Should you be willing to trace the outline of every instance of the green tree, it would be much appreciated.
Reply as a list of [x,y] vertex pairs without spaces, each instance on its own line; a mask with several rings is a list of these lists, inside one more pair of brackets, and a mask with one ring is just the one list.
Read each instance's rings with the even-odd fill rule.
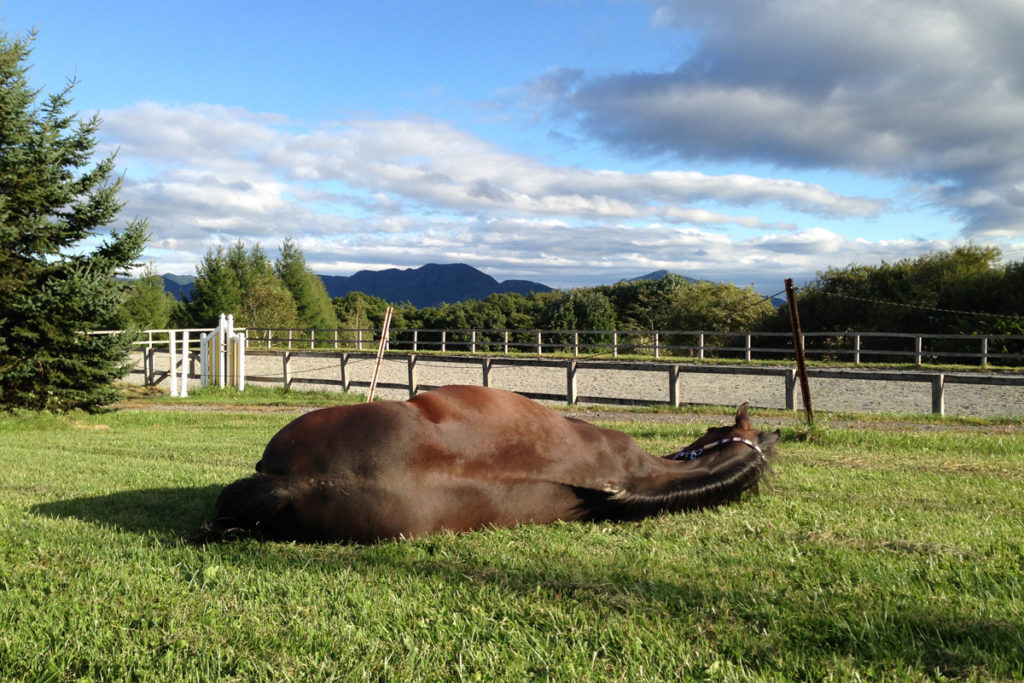
[[194,327],[215,327],[221,314],[237,314],[241,308],[242,292],[238,276],[232,266],[228,256],[223,247],[219,245],[214,249],[208,250],[201,263],[196,266],[196,278],[193,284],[193,289],[184,306],[186,325]]
[[174,313],[179,304],[170,293],[165,291],[163,279],[149,263],[141,276],[130,282],[127,296],[119,316],[118,329],[135,329],[139,330],[167,328]]
[[93,162],[100,120],[97,115],[83,121],[68,111],[75,82],[37,102],[41,92],[29,86],[27,75],[33,33],[25,40],[0,33],[0,299],[3,303],[0,324],[0,405],[6,409],[23,408],[65,411],[78,408],[95,411],[119,397],[113,382],[126,373],[131,335],[86,335],[89,331],[114,327],[125,298],[126,285],[117,278],[127,276],[139,258],[147,238],[145,221],[135,219],[96,245],[92,239],[115,222],[124,205],[117,200],[121,181],[114,176],[114,155]]
[[274,267],[266,253],[258,243],[247,249],[242,241],[237,241],[228,251],[226,256],[229,267],[237,279],[240,292],[240,301],[235,317],[236,325],[257,328],[294,328],[299,324],[296,304],[293,296],[275,272]]
[[336,317],[346,329],[367,329],[381,327],[389,303],[382,298],[355,291],[347,293],[344,297],[336,297],[333,302]]
[[730,283],[718,283],[707,281],[688,283],[673,292],[668,299],[668,312],[664,321],[664,328],[674,330],[742,331],[755,329],[766,316],[775,313],[772,304],[750,287],[742,288]]
[[[541,322],[543,327],[554,330],[587,330],[591,331],[580,335],[579,340],[581,344],[606,344],[611,342],[611,334],[602,334],[595,331],[614,330],[616,323],[615,310],[609,299],[602,293],[590,288],[573,289],[557,298],[551,299],[541,314]],[[573,339],[568,335],[557,335],[549,340],[555,343],[570,343]]]
[[[804,330],[957,333],[1005,333],[1014,321],[980,314],[1019,315],[1024,312],[1020,307],[1019,289],[1013,289],[1014,264],[1005,265],[1000,262],[1001,253],[998,248],[970,245],[926,254],[921,257],[876,265],[852,264],[843,268],[831,268],[819,273],[816,280],[798,292],[798,306]],[[784,306],[775,322],[777,327],[788,327],[788,314]]]
[[275,271],[295,300],[299,323],[302,327],[334,330],[339,326],[332,302],[321,279],[308,268],[302,252],[290,238],[283,241],[280,256],[275,265]]
[[615,309],[619,329],[652,331],[669,327],[673,312],[673,302],[677,293],[687,288],[693,282],[671,272],[658,279],[645,279],[622,281],[611,285],[594,288],[607,297]]

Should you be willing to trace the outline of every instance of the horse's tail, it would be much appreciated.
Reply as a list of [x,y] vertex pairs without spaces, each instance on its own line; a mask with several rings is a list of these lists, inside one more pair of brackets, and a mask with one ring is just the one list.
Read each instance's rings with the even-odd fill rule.
[[296,495],[295,483],[286,477],[258,473],[234,482],[223,489],[215,505],[215,517],[204,525],[192,540],[197,543],[203,543],[246,538],[271,538],[282,514],[290,507]]

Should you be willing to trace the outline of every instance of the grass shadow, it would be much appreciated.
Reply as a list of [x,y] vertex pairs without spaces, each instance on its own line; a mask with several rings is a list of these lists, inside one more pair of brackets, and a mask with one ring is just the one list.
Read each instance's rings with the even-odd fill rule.
[[218,484],[199,487],[170,487],[123,491],[102,495],[73,498],[35,505],[30,508],[34,514],[54,518],[71,518],[130,533],[154,535],[165,541],[183,541],[189,539],[212,513],[216,499],[223,487]]

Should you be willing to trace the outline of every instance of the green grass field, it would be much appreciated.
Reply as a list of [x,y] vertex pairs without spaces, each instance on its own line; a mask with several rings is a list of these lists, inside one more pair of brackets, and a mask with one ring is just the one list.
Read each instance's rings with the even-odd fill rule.
[[[0,417],[0,680],[625,680],[999,680],[1024,678],[1024,505],[1021,501],[1024,435],[994,424],[986,433],[906,429],[786,429],[772,481],[756,499],[710,512],[662,516],[640,522],[526,527],[363,547],[245,542],[194,547],[184,541],[209,514],[221,486],[250,472],[268,438],[293,416],[287,414],[123,410],[101,415],[20,415]],[[678,448],[708,425],[616,423],[656,454]]]

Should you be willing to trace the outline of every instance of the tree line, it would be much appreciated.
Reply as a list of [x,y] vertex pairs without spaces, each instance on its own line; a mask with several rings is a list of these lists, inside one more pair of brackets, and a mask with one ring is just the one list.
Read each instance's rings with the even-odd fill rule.
[[772,304],[750,287],[742,288],[729,283],[695,282],[671,273],[657,280],[635,280],[594,287],[532,294],[498,293],[487,297],[420,309],[406,302],[392,302],[357,291],[330,300],[321,280],[306,266],[302,252],[291,240],[285,240],[278,260],[272,263],[259,244],[247,248],[242,242],[209,250],[197,268],[193,292],[179,302],[163,290],[162,278],[150,269],[132,284],[121,316],[124,328],[213,327],[220,313],[233,314],[237,326],[264,328],[368,329],[381,327],[387,307],[394,306],[392,329],[537,329],[576,330],[747,329],[774,311]]
[[[394,306],[392,329],[642,330],[785,331],[791,326],[786,306],[777,307],[750,287],[687,279],[671,273],[659,279],[622,281],[615,284],[530,294],[500,293],[485,298],[422,308],[357,292],[330,299],[321,281],[306,265],[302,252],[290,239],[285,241],[279,259],[273,264],[258,244],[248,248],[242,243],[209,251],[198,267],[193,294],[181,303],[164,293],[161,277],[151,272],[133,283],[122,317],[126,327],[144,328],[213,326],[220,312],[232,313],[239,326],[266,328],[364,329],[381,327],[387,306]],[[804,331],[811,331],[955,334],[1024,334],[1024,262],[1003,263],[996,247],[968,245],[879,265],[852,264],[819,272],[816,279],[797,291],[797,304]]]

